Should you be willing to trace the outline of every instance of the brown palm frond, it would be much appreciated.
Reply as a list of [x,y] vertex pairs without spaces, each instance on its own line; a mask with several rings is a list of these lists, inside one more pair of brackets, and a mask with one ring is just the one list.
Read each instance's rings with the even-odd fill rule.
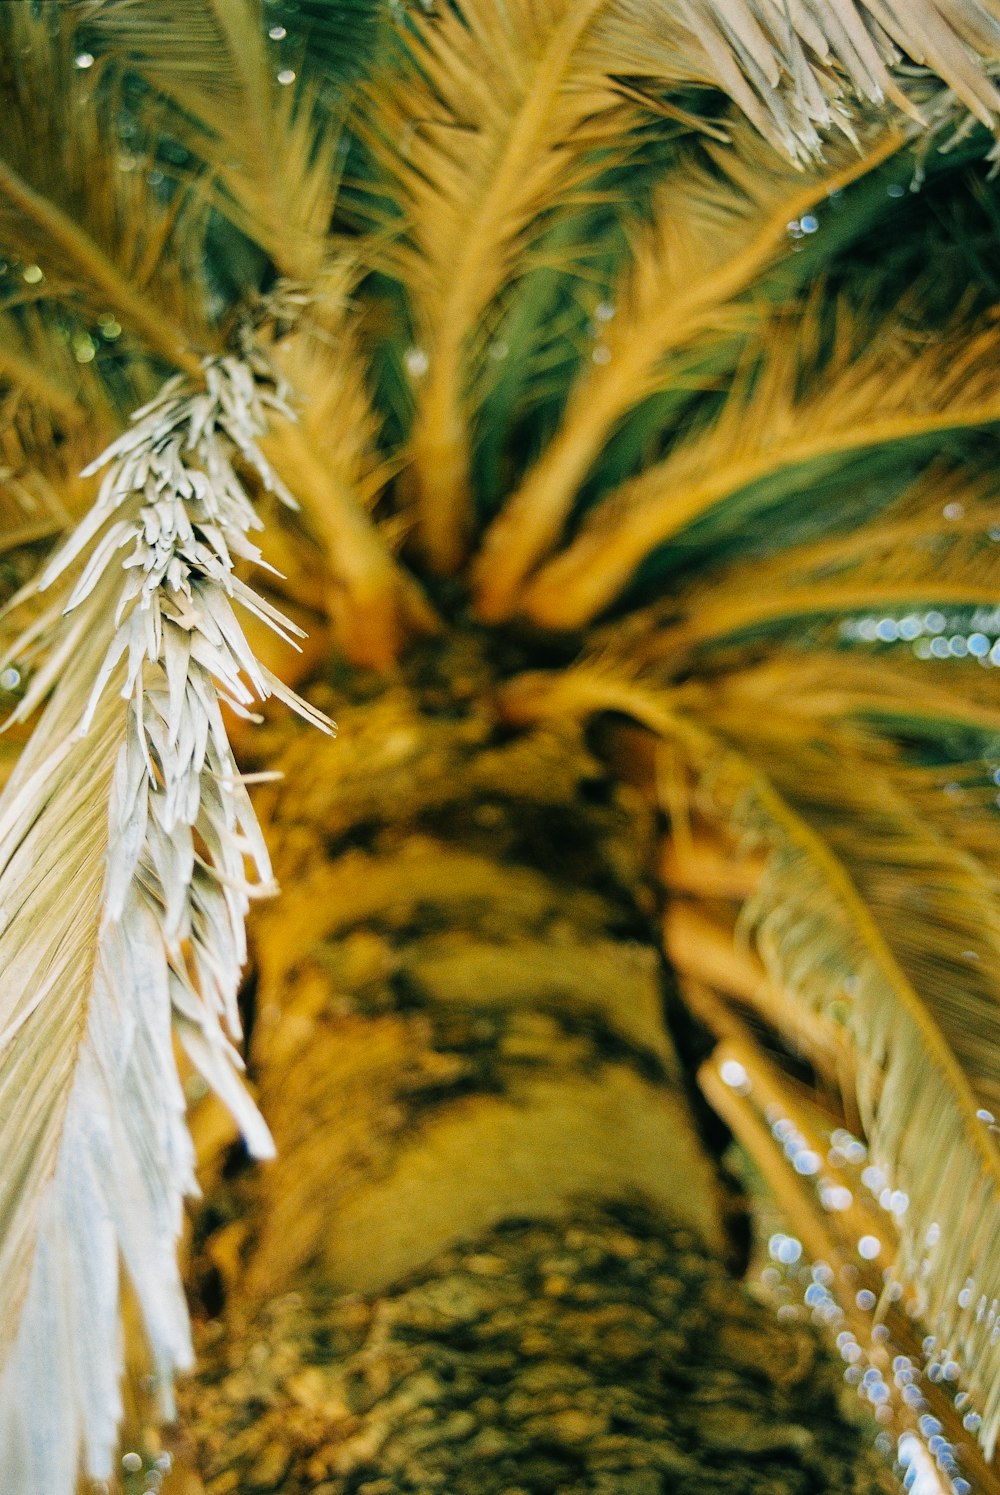
[[1000,401],[993,369],[1000,344],[1000,326],[990,319],[941,334],[908,333],[898,317],[872,332],[842,316],[830,358],[817,371],[802,367],[814,340],[808,325],[815,312],[807,307],[804,324],[795,329],[775,323],[761,335],[761,357],[735,382],[722,412],[709,428],[682,441],[668,456],[616,490],[595,507],[571,545],[539,571],[525,594],[524,610],[535,621],[552,628],[576,627],[592,619],[620,593],[644,558],[737,495],[769,481],[788,484],[792,471],[814,464],[838,464],[867,449],[930,438],[943,432],[1000,421]]
[[677,379],[678,369],[668,356],[699,342],[754,325],[762,311],[739,299],[765,270],[790,253],[789,225],[891,157],[905,143],[905,136],[882,126],[868,132],[863,149],[831,148],[823,167],[808,173],[795,169],[747,127],[733,129],[729,145],[693,144],[659,189],[649,229],[636,234],[632,260],[607,303],[614,313],[604,327],[598,350],[578,378],[557,434],[486,534],[476,568],[478,610],[487,618],[502,618],[515,609],[522,580],[555,545],[584,480],[620,420],[641,401]]
[[94,442],[109,441],[119,429],[120,413],[101,374],[93,367],[94,340],[80,325],[55,323],[39,305],[28,305],[15,314],[0,312],[0,552],[55,535],[79,518],[93,498],[94,482],[79,476],[92,457]]
[[[86,460],[79,438],[66,442],[62,432],[40,429],[40,421],[34,421],[29,432],[25,432],[23,423],[15,419],[0,431],[0,552],[57,534],[79,519],[93,498],[93,482],[79,477]],[[52,445],[44,464],[40,463],[38,441],[47,434]]]

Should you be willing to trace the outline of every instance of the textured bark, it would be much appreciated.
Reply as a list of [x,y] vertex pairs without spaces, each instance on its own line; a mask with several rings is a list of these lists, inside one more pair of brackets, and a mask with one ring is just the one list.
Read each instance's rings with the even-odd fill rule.
[[640,1208],[578,1207],[565,1222],[513,1222],[438,1258],[427,1270],[380,1297],[330,1297],[320,1282],[272,1301],[233,1340],[219,1326],[204,1336],[197,1418],[208,1495],[240,1491],[308,1495],[380,1495],[440,1491],[458,1495],[701,1495],[712,1489],[748,1495],[830,1495],[876,1489],[877,1470],[837,1411],[838,1374],[806,1327],[783,1329],[763,1307],[752,1303],[690,1232],[670,1228]]
[[806,1331],[788,1333],[726,1276],[731,1196],[699,1135],[668,1021],[669,982],[655,938],[654,826],[641,796],[610,778],[574,727],[510,735],[489,705],[500,666],[469,639],[426,647],[396,681],[338,683],[339,742],[331,746],[295,732],[270,745],[287,776],[265,805],[285,895],[259,919],[251,1068],[280,1151],[277,1164],[249,1173],[231,1152],[195,1230],[191,1275],[205,1315],[201,1370],[187,1400],[185,1437],[210,1495],[246,1490],[382,1495],[392,1492],[663,1492],[715,1488],[779,1494],[870,1489],[873,1476],[832,1397],[837,1380]]

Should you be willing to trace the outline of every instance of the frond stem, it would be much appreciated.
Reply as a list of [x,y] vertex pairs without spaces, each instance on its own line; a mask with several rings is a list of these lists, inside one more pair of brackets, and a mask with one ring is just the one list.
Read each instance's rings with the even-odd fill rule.
[[456,570],[465,555],[471,518],[471,502],[468,483],[468,425],[464,405],[464,356],[467,339],[480,313],[496,289],[497,247],[532,158],[537,152],[542,131],[582,36],[610,0],[574,0],[561,24],[554,30],[482,197],[465,219],[463,240],[455,246],[454,263],[447,268],[447,289],[435,324],[435,341],[410,444],[417,496],[417,527],[422,550],[435,570],[446,573]]
[[709,647],[753,627],[791,622],[808,616],[845,615],[867,611],[937,605],[964,607],[995,606],[997,596],[996,581],[986,576],[980,585],[957,583],[931,576],[910,581],[875,580],[866,585],[821,582],[792,588],[772,594],[721,602],[716,605],[692,606],[692,620],[663,638],[679,650]]
[[260,443],[278,472],[299,499],[316,526],[329,558],[335,593],[341,594],[334,609],[341,647],[353,662],[375,668],[385,668],[397,658],[410,632],[433,632],[437,621],[417,584],[396,560],[381,533],[357,498],[334,476],[313,447],[301,425],[291,421],[274,419],[271,434]]

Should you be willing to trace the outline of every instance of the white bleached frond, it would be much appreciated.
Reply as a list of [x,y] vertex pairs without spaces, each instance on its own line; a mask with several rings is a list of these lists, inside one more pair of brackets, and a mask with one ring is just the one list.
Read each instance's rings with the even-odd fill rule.
[[[1000,59],[1000,4],[995,0],[781,0],[682,0],[670,8],[681,52],[689,58],[693,77],[711,82],[729,94],[768,139],[795,158],[806,160],[822,154],[824,132],[843,121],[843,98],[850,93],[877,106],[887,99],[916,115],[905,84],[892,70],[901,62],[916,63],[938,75],[973,116],[992,129],[1000,116],[1000,95],[988,72]],[[621,0],[616,19],[624,31],[631,14],[646,14],[649,0]]]
[[191,1361],[187,1317],[174,1256],[184,1194],[193,1191],[192,1154],[172,1036],[234,1114],[254,1155],[270,1154],[270,1135],[239,1079],[237,989],[246,952],[244,926],[251,898],[273,888],[268,855],[228,742],[219,700],[245,714],[272,692],[327,725],[254,660],[234,610],[236,600],[285,634],[294,629],[233,574],[233,556],[258,558],[247,532],[260,525],[233,466],[237,455],[282,493],[257,446],[269,408],[282,402],[249,362],[229,359],[206,364],[204,390],[172,379],[96,465],[107,469],[97,503],[32,589],[63,594],[22,641],[21,657],[39,664],[17,716],[52,698],[0,802],[0,1148],[6,1161],[0,1193],[0,1458],[6,1495],[72,1495],[81,1463],[92,1477],[109,1478],[120,1412],[119,1275],[123,1264],[140,1306],[165,1412],[169,1410],[173,1374]]

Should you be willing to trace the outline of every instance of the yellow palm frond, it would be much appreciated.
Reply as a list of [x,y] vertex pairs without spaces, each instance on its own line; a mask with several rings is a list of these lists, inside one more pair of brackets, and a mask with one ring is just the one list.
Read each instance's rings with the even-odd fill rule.
[[409,635],[433,630],[436,622],[416,580],[398,564],[384,532],[375,523],[370,513],[394,468],[377,451],[378,424],[367,387],[345,287],[338,296],[328,286],[312,316],[306,316],[296,330],[273,347],[275,364],[294,390],[309,391],[296,421],[275,421],[263,448],[303,506],[307,521],[326,553],[331,573],[326,584],[326,603],[339,645],[351,659],[380,669],[396,657]]
[[[856,613],[895,614],[926,608],[991,608],[1000,604],[997,574],[998,540],[996,479],[965,466],[950,470],[931,467],[894,506],[846,534],[788,547],[773,557],[762,557],[755,563],[753,590],[747,588],[745,564],[708,577],[703,584],[685,589],[673,610],[681,619],[655,633],[655,646],[660,653],[709,646],[752,630],[785,630],[805,619],[844,618]],[[903,638],[920,634],[904,627]]]
[[[411,451],[422,546],[438,569],[455,569],[464,552],[471,523],[468,483],[468,369],[486,306],[516,274],[537,223],[586,178],[585,153],[622,148],[621,77],[651,84],[706,82],[728,91],[767,139],[792,158],[821,154],[818,130],[837,122],[854,134],[839,98],[846,87],[879,104],[887,98],[920,117],[887,69],[905,52],[936,70],[983,122],[993,125],[1000,98],[983,65],[1000,60],[1000,22],[994,12],[964,0],[922,0],[917,15],[886,4],[840,7],[828,23],[814,7],[761,11],[744,0],[687,0],[675,15],[644,0],[546,0],[546,5],[493,5],[471,0],[415,26],[407,39],[416,67],[389,95],[380,83],[376,144],[412,241],[399,263],[413,303],[420,374]],[[564,504],[621,409],[612,400],[610,412],[591,421],[592,442],[561,441],[557,503]],[[514,532],[539,497],[535,487],[510,521]],[[499,616],[506,602],[488,595],[483,608]],[[506,548],[506,529],[489,553],[490,564]],[[539,525],[549,537],[558,520],[547,515]]]
[[[0,551],[55,535],[80,518],[93,497],[94,482],[79,476],[91,451],[78,431],[67,437],[64,430],[45,425],[44,415],[33,412],[29,424],[21,412],[13,411],[10,423],[0,430]],[[46,458],[43,464],[38,458],[42,450]]]
[[487,532],[476,567],[478,609],[485,618],[502,619],[515,609],[522,580],[555,545],[583,482],[619,421],[645,398],[677,379],[678,368],[667,356],[705,339],[750,325],[760,313],[739,299],[763,272],[790,252],[789,226],[844,187],[881,164],[903,145],[905,137],[882,124],[858,151],[850,147],[831,149],[822,168],[809,173],[796,170],[747,127],[734,129],[730,143],[693,145],[659,188],[649,229],[636,235],[632,262],[609,297],[614,316],[603,327],[601,342],[573,388],[564,418],[553,440]]
[[867,655],[858,650],[813,649],[772,650],[756,661],[743,651],[727,661],[727,670],[687,688],[693,700],[715,698],[734,691],[746,709],[758,709],[780,698],[786,719],[820,723],[849,718],[876,717],[883,723],[940,723],[943,727],[967,730],[985,736],[1000,731],[1000,712],[992,669],[984,673],[973,660],[947,665],[915,660],[911,655]]
[[621,592],[645,557],[738,495],[772,479],[788,484],[792,471],[814,464],[837,464],[867,449],[932,437],[947,431],[1000,421],[1000,403],[994,371],[1000,340],[1000,327],[990,319],[969,328],[959,324],[948,334],[909,334],[897,317],[872,334],[843,320],[830,360],[809,379],[803,367],[803,348],[812,342],[807,324],[795,330],[775,324],[762,339],[762,359],[735,382],[722,413],[707,430],[686,439],[665,458],[619,488],[594,508],[573,543],[539,572],[525,593],[525,610],[534,621],[556,628],[576,627],[592,619]]
[[588,57],[594,24],[615,0],[518,0],[502,7],[479,0],[420,21],[405,41],[414,65],[390,87],[380,78],[370,138],[402,213],[407,238],[395,251],[397,268],[410,298],[417,342],[428,366],[415,391],[416,413],[410,448],[422,544],[436,567],[453,569],[462,555],[469,525],[467,380],[469,362],[486,308],[517,275],[540,219],[588,177],[585,158],[599,148],[620,153],[624,118],[611,82]]
[[[1000,760],[1000,719],[993,668],[982,669],[974,658],[946,662],[845,651],[776,651],[757,661],[737,655],[707,689],[689,693],[695,709],[707,712],[735,736],[743,723],[776,716],[790,735],[797,731],[804,740],[833,744],[850,758],[859,753],[876,771],[878,784],[912,809],[921,821],[974,859],[993,878],[1000,876],[1000,847],[995,760]],[[933,762],[922,761],[915,751],[905,753],[899,743],[936,744]]]
[[[171,198],[160,197],[148,179],[155,163],[145,148],[126,156],[108,147],[116,137],[121,98],[115,87],[105,88],[92,71],[74,65],[67,14],[62,12],[54,29],[48,12],[37,14],[31,5],[0,9],[0,78],[6,103],[0,117],[0,243],[42,286],[83,303],[93,317],[110,313],[160,357],[192,371],[199,365],[191,347],[212,347],[203,301],[199,262],[204,206],[195,184],[180,185]],[[150,125],[156,106],[146,103],[141,125]]]
[[873,761],[840,740],[825,743],[803,736],[800,721],[783,719],[779,710],[725,712],[708,700],[685,706],[684,695],[649,686],[607,666],[515,679],[504,696],[507,712],[516,719],[612,711],[630,716],[684,752],[694,772],[708,786],[700,801],[766,856],[764,873],[741,918],[777,988],[845,1028],[856,1056],[854,1089],[873,1160],[907,1204],[900,1218],[901,1256],[896,1269],[912,1289],[922,1321],[933,1326],[940,1349],[959,1361],[983,1407],[982,1442],[991,1458],[1000,1424],[1000,1379],[991,1325],[974,1305],[1000,1295],[1000,1247],[993,1227],[1000,1204],[1000,1151],[980,1113],[998,1098],[997,990],[1000,986],[1000,906],[995,878],[912,810]]
[[336,191],[337,132],[330,117],[320,108],[316,90],[276,64],[261,0],[86,0],[77,10],[99,50],[99,62],[110,61],[142,76],[160,97],[170,100],[179,110],[171,125],[185,143],[209,164],[216,200],[244,232],[261,244],[284,275],[299,280],[310,280],[322,265]]

